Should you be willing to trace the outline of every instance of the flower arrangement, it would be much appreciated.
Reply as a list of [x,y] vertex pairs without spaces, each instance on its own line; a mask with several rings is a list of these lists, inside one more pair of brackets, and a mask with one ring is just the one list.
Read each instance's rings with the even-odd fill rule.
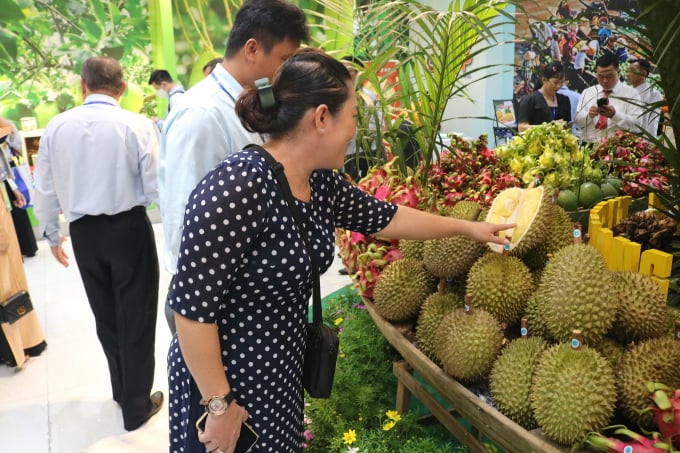
[[667,185],[668,179],[662,174],[665,170],[666,164],[665,158],[659,149],[637,134],[631,132],[619,130],[613,135],[602,139],[592,150],[591,157],[595,160],[602,162],[602,166],[606,169],[608,176],[615,177],[622,180],[622,192],[635,198],[647,195],[650,187],[661,190]]
[[599,182],[602,178],[602,172],[597,161],[592,160],[588,153],[579,147],[578,140],[570,131],[556,123],[545,123],[530,128],[514,137],[507,143],[495,150],[499,161],[509,167],[510,171],[520,176],[523,183],[528,186],[538,177],[543,184],[551,188],[564,189],[573,189],[585,181]]

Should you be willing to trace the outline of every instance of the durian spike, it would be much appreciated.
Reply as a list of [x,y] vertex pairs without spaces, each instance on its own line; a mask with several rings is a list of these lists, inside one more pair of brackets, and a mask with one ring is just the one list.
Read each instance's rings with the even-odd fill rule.
[[580,222],[575,222],[573,225],[574,228],[573,233],[573,240],[575,244],[579,244],[583,243],[582,232],[582,226]]
[[521,324],[520,333],[521,337],[523,338],[528,336],[528,319],[526,318],[522,318],[521,320]]
[[577,351],[581,349],[582,342],[581,338],[582,334],[582,331],[578,329],[574,329],[572,332],[571,347],[573,350]]
[[466,314],[471,315],[473,312],[473,307],[472,303],[473,299],[473,295],[469,293],[465,295],[465,301],[464,310]]
[[674,324],[675,330],[675,338],[676,340],[680,340],[680,320],[675,320]]

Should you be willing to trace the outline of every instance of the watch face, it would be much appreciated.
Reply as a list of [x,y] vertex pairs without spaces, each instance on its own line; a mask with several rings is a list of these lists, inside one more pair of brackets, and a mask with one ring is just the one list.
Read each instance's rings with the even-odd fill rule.
[[223,398],[214,397],[210,399],[207,406],[210,413],[217,415],[224,413],[227,407],[227,404]]

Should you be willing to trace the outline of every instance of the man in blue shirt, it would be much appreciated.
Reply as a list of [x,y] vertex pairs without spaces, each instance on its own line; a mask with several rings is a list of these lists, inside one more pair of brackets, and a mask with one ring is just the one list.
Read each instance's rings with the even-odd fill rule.
[[[226,157],[251,143],[263,144],[263,137],[249,132],[243,127],[234,110],[235,103],[245,86],[254,85],[254,81],[266,77],[271,80],[276,70],[309,36],[304,13],[300,8],[284,0],[248,0],[238,11],[227,42],[226,52],[222,62],[206,77],[185,93],[176,107],[174,106],[165,122],[161,143],[159,174],[160,206],[164,233],[164,265],[169,272],[175,273],[180,246],[185,206],[191,192],[203,176]],[[174,333],[174,313],[166,305],[166,315],[170,329]]]

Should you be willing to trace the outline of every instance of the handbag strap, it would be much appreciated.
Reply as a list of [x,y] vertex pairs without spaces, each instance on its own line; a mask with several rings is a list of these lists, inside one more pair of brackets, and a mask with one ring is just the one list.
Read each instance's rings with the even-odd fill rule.
[[313,252],[310,241],[302,221],[302,215],[299,208],[295,202],[286,177],[284,172],[284,168],[282,164],[274,159],[272,155],[262,147],[256,144],[251,144],[245,147],[255,151],[261,155],[267,162],[270,168],[274,174],[282,190],[304,243],[307,252],[310,258],[312,270],[312,277],[314,282],[313,293],[313,308],[312,319],[313,323],[318,323],[322,322],[322,309],[320,291],[320,277],[318,271],[318,265],[316,256]]

